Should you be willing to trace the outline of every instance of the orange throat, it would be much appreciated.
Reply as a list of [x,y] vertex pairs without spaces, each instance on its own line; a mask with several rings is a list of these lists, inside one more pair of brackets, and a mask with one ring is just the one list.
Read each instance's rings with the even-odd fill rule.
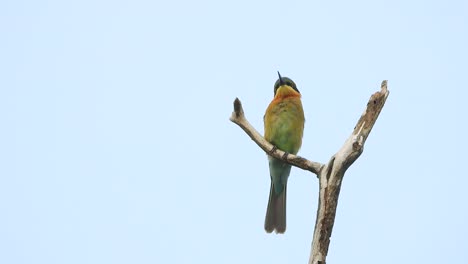
[[278,88],[275,95],[274,100],[278,100],[287,98],[291,97],[295,97],[300,98],[301,96],[301,94],[289,86],[285,85],[283,85]]

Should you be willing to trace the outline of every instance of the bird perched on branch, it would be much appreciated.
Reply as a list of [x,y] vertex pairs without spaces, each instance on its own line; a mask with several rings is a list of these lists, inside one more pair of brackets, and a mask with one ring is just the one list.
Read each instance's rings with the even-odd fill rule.
[[[301,95],[294,82],[289,78],[281,76],[278,71],[279,78],[274,85],[274,97],[267,109],[264,118],[264,138],[274,146],[273,151],[277,148],[286,152],[296,155],[301,147],[305,120],[301,100]],[[276,233],[284,233],[286,229],[286,196],[287,182],[291,169],[290,165],[278,159],[268,156],[271,182],[269,198],[265,222],[265,228],[266,232],[270,233],[276,230]]]

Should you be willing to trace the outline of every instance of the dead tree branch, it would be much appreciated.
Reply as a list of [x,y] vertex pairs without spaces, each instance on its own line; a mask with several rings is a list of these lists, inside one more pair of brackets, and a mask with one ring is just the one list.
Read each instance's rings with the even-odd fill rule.
[[337,153],[333,155],[327,164],[311,161],[301,157],[289,154],[285,159],[284,156],[285,152],[279,149],[276,149],[259,134],[251,125],[245,117],[240,100],[236,98],[234,102],[234,111],[231,116],[230,120],[241,127],[259,147],[263,149],[267,154],[284,161],[299,168],[310,171],[318,176],[320,189],[319,194],[319,201],[309,261],[309,264],[325,264],[334,223],[340,190],[343,177],[346,171],[359,157],[363,151],[364,145],[382,109],[389,94],[387,87],[387,82],[385,79],[381,85],[381,90],[375,93],[371,96],[364,112],[358,121],[352,133]]

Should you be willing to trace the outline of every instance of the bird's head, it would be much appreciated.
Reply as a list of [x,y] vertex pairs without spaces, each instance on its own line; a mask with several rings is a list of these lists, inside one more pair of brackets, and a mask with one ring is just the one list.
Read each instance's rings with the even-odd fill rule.
[[297,89],[296,85],[290,78],[286,77],[282,77],[278,71],[278,79],[275,83],[274,88],[274,95],[276,96],[279,92],[287,94],[288,93],[292,93],[291,89],[300,94],[299,90]]

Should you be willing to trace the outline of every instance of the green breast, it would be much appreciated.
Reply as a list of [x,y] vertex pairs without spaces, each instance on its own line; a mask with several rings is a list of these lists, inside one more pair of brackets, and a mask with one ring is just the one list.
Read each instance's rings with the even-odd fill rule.
[[269,122],[265,124],[265,128],[269,130],[269,136],[267,140],[274,145],[283,150],[292,154],[297,154],[301,146],[305,119],[301,102],[299,98],[287,98],[272,106],[270,110],[269,116],[265,116],[265,122]]

